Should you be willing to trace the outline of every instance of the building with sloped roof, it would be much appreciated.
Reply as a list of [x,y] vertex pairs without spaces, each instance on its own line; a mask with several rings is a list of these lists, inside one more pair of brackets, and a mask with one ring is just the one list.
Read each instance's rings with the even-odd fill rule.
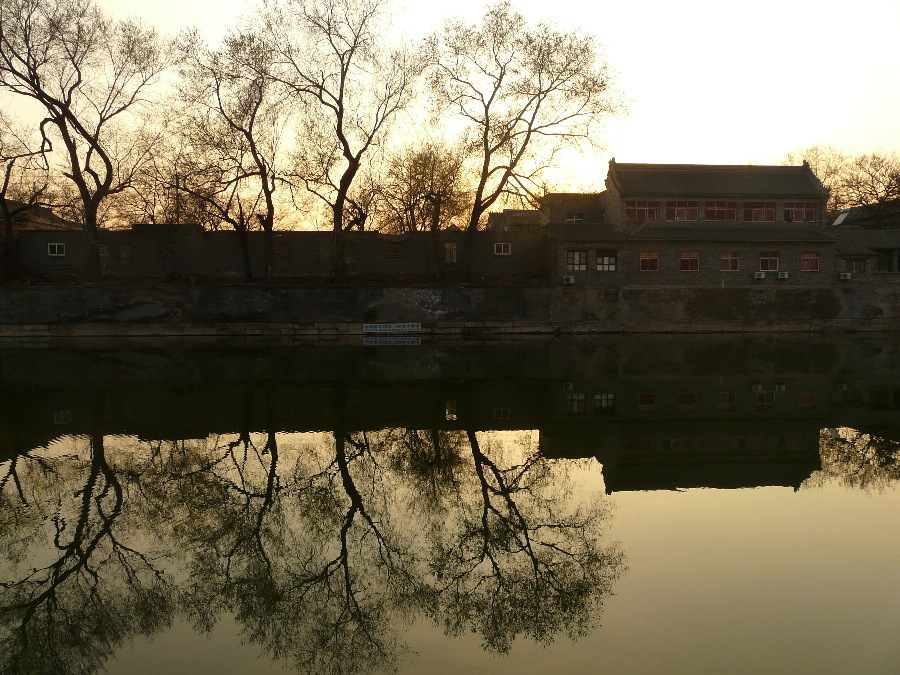
[[[549,217],[548,236],[557,250],[557,273],[562,283],[611,285],[636,284],[705,285],[788,284],[825,285],[840,279],[835,253],[837,236],[823,229],[828,193],[807,164],[800,166],[752,166],[620,163],[611,159],[604,193],[579,195],[549,194],[541,203]],[[591,218],[586,218],[587,203],[595,207]]]

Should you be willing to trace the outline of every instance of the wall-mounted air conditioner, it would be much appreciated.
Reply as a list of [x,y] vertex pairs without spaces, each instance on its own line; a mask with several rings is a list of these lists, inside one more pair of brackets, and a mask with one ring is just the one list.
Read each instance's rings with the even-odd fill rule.
[[840,280],[851,280],[852,278],[852,273],[848,272],[845,272],[840,274]]
[[766,275],[765,271],[755,272],[755,279],[764,279]]
[[562,283],[570,285],[575,283],[575,277],[570,275],[567,275],[562,278]]
[[788,279],[789,277],[789,272],[784,271],[778,273],[778,278],[781,279]]

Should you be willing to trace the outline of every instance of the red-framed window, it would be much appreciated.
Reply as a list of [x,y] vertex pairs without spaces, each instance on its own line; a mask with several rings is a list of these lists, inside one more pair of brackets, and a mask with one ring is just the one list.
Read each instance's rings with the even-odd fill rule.
[[704,212],[705,220],[711,222],[737,222],[737,202],[706,202]]
[[639,258],[639,267],[640,271],[659,271],[660,263],[660,256],[659,251],[640,251]]
[[775,202],[746,202],[744,205],[744,220],[747,222],[775,222]]
[[789,223],[796,222],[816,222],[817,218],[817,208],[815,203],[803,202],[787,202],[784,206],[784,221]]
[[666,221],[699,221],[699,201],[666,201]]
[[801,251],[800,270],[802,272],[820,272],[820,251]]
[[778,271],[779,267],[779,251],[761,251],[759,258],[759,271]]
[[626,220],[631,221],[647,221],[654,222],[659,220],[659,201],[641,201],[629,200],[625,202]]
[[722,251],[720,254],[720,270],[726,272],[735,272],[740,271],[741,256],[739,251]]
[[683,411],[688,411],[695,410],[697,406],[697,394],[693,392],[687,392],[683,393],[679,393],[677,399],[678,410]]
[[643,412],[651,412],[656,410],[657,398],[656,393],[638,393],[638,411]]
[[617,269],[617,250],[596,250],[596,271],[605,272],[615,272]]
[[681,251],[680,256],[680,271],[685,272],[695,272],[700,270],[700,251]]
[[587,250],[566,250],[566,266],[568,271],[586,271],[587,267]]

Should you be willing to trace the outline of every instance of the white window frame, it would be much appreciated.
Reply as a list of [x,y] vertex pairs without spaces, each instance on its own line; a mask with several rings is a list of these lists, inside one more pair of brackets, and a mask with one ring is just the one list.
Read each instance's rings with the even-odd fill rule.
[[511,255],[511,243],[507,242],[494,242],[494,255],[499,256],[507,256]]
[[61,242],[51,242],[47,244],[47,253],[49,257],[66,257],[66,244]]
[[587,267],[588,251],[581,249],[572,249],[566,251],[566,269],[569,271],[586,271]]
[[457,264],[457,242],[445,242],[444,247],[444,264]]
[[596,251],[596,271],[601,272],[617,272],[617,267],[618,251],[611,249],[601,249]]

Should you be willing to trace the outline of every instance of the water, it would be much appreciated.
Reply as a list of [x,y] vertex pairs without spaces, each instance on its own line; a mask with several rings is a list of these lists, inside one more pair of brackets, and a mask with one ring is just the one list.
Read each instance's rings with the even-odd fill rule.
[[900,622],[900,343],[884,339],[622,336],[579,341],[386,347],[195,343],[168,350],[61,348],[2,350],[0,434],[0,671],[29,673],[462,672],[895,673],[900,667],[896,635]]

